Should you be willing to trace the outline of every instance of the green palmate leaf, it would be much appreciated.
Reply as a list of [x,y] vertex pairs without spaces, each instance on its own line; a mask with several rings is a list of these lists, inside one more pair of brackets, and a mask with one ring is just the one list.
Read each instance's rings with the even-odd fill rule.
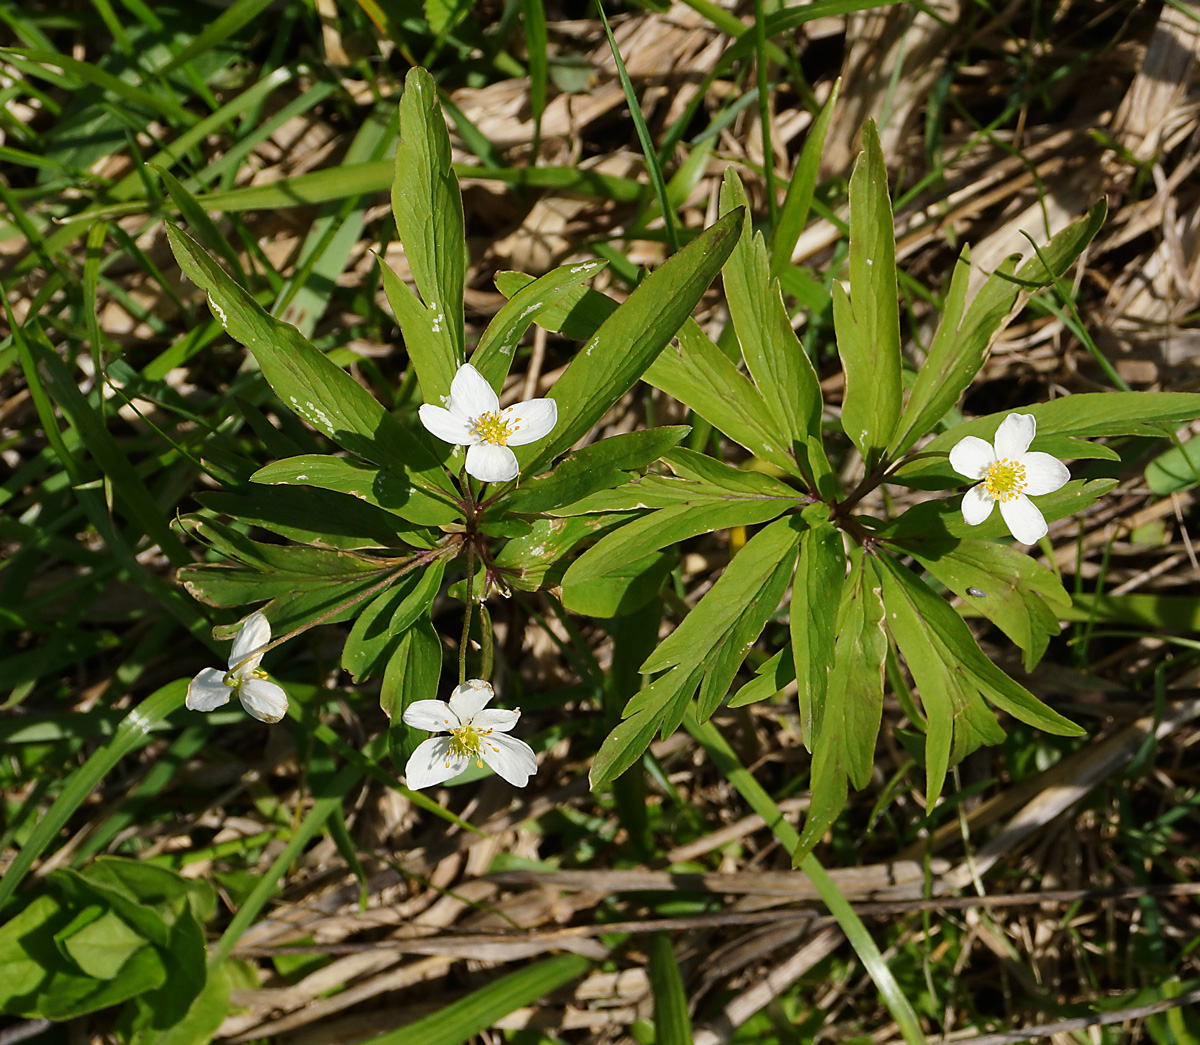
[[251,476],[251,481],[267,485],[285,485],[314,487],[349,495],[392,513],[408,521],[422,525],[441,525],[462,517],[457,508],[443,500],[432,497],[413,487],[402,474],[397,474],[392,468],[354,459],[325,455],[309,454],[290,458],[264,466]]
[[733,213],[718,221],[647,277],[578,353],[549,394],[558,403],[559,423],[548,440],[517,449],[517,457],[524,473],[534,475],[583,436],[640,377],[647,367],[684,323],[735,245],[741,214]]
[[[415,369],[422,392],[426,397],[446,395],[458,365],[459,359],[441,303],[435,299],[433,306],[427,307],[381,257],[379,267],[387,298],[404,340],[405,348]],[[446,390],[439,393],[434,390],[442,387]],[[441,399],[433,398],[432,402],[439,403]]]
[[784,690],[796,677],[796,673],[791,648],[785,648],[771,657],[755,671],[755,677],[740,688],[728,702],[728,707],[736,708],[772,698]]
[[791,255],[807,220],[818,178],[820,159],[840,88],[840,79],[835,82],[825,103],[809,131],[791,179],[771,237],[771,276],[777,278],[790,264]]
[[1006,545],[977,540],[939,541],[912,539],[896,543],[899,549],[910,554],[939,581],[997,626],[1024,651],[1025,670],[1032,670],[1046,649],[1050,636],[1059,634],[1059,616],[1070,609],[1070,597],[1055,574],[1032,558]]
[[634,560],[699,534],[738,525],[755,525],[777,517],[788,505],[776,499],[744,498],[705,501],[698,498],[693,502],[673,504],[632,520],[604,537],[571,565],[563,577],[565,587],[600,578]]
[[393,547],[402,543],[419,547],[428,547],[433,543],[426,530],[414,530],[394,515],[356,498],[312,487],[261,486],[229,491],[198,493],[197,500],[204,506],[219,514],[235,518],[297,542],[353,550],[374,547]]
[[754,535],[687,617],[641,666],[642,673],[654,673],[677,665],[701,668],[704,673],[696,714],[701,721],[707,720],[720,704],[748,650],[776,610],[792,575],[800,535],[791,519],[779,519]]
[[802,740],[810,752],[822,729],[829,672],[834,660],[837,618],[834,608],[841,599],[846,570],[846,560],[840,531],[829,522],[827,505],[815,503],[801,512],[807,527],[802,533],[790,608],[791,653],[797,681]]
[[[948,644],[936,617],[946,620],[957,615],[906,568],[884,558],[879,569],[888,614],[887,625],[907,663],[918,688],[926,716],[925,730],[926,808],[931,809],[939,797],[947,769],[980,745],[1000,743],[1005,734],[982,699],[982,692],[969,671],[963,671],[961,651]],[[939,603],[932,619],[927,616],[932,601]]]
[[845,581],[836,617],[836,637],[834,661],[828,677],[823,720],[819,734],[814,736],[810,782],[811,802],[797,848],[793,855],[793,863],[810,853],[843,809],[848,791],[847,780],[861,789],[869,780],[874,761],[874,748],[882,716],[883,672],[887,643],[883,622],[884,607],[878,582],[859,548],[852,552],[851,572]]
[[522,537],[508,541],[495,556],[493,565],[500,571],[501,580],[517,589],[530,591],[560,583],[570,554],[582,544],[592,542],[628,519],[627,515],[615,513],[601,513],[571,518],[540,519],[533,523],[529,533]]
[[862,131],[863,150],[855,164],[850,183],[849,298],[839,282],[834,284],[833,303],[837,346],[845,372],[846,387],[841,426],[871,468],[892,437],[901,409],[901,353],[893,219],[888,193],[886,167],[874,123],[868,120]]
[[562,600],[565,607],[571,611],[593,617],[603,618],[627,615],[639,609],[657,595],[676,561],[673,555],[657,552],[622,564],[600,577],[564,585]]
[[500,500],[499,505],[507,511],[525,513],[554,511],[558,514],[573,514],[571,506],[594,493],[623,485],[677,444],[690,430],[688,426],[666,426],[645,431],[625,433],[591,444],[564,457],[551,472],[523,483]]
[[[526,277],[529,281],[509,295],[510,299],[492,319],[471,356],[471,363],[498,392],[511,365],[517,344],[533,321],[545,315],[565,317],[578,302],[592,277],[608,263],[602,260],[592,260],[561,266],[536,279]],[[497,286],[502,285],[498,275]]]
[[402,767],[425,735],[403,724],[402,717],[404,709],[416,700],[436,698],[442,665],[442,648],[440,640],[430,620],[421,618],[400,635],[388,658],[383,674],[380,693],[380,706],[391,722],[388,735],[390,753],[395,765]]
[[446,564],[446,559],[436,559],[426,568],[409,574],[365,606],[359,614],[344,646],[341,665],[352,674],[356,683],[375,673],[399,643],[400,638],[421,616],[427,616],[440,587]]
[[295,328],[270,316],[182,231],[168,224],[167,235],[182,270],[208,294],[211,308],[228,333],[253,353],[269,383],[284,402],[313,427],[347,449],[377,463],[388,465],[424,492],[449,502],[454,490],[443,468],[360,384],[314,348]]
[[[1019,255],[1012,255],[1001,262],[968,306],[966,296],[970,270],[969,253],[965,248],[955,267],[938,331],[915,381],[898,429],[888,448],[889,456],[903,453],[936,424],[957,401],[981,368],[991,343],[1008,318],[1022,287],[1045,286],[1052,280],[1041,260],[1034,256],[1018,269]],[[1041,251],[1041,257],[1051,265],[1053,279],[1062,276],[1098,231],[1105,217],[1105,204],[1101,201],[1083,219],[1054,236]]]
[[[568,287],[561,296],[550,302],[531,316],[536,325],[551,332],[560,333],[572,340],[588,341],[619,306],[619,302],[589,287],[580,285]],[[513,271],[500,271],[495,276],[496,287],[510,300],[535,281],[533,276]]]
[[686,405],[723,433],[762,460],[770,462],[794,475],[800,475],[795,458],[790,454],[787,442],[776,433],[763,397],[751,382],[690,318],[679,331],[679,349],[667,347],[644,373],[645,380]]
[[702,669],[675,667],[643,689],[629,701],[622,713],[622,720],[607,736],[599,749],[589,772],[589,784],[595,790],[611,783],[640,759],[667,718],[680,716],[701,681]]
[[[802,472],[813,486],[831,470],[819,440],[822,398],[815,371],[791,325],[777,281],[770,277],[766,245],[760,232],[756,234],[747,215],[737,244],[723,270],[723,280],[733,324],[749,370],[772,418],[772,437],[797,457]],[[721,192],[722,213],[748,209],[744,189],[732,168],[727,168]]]
[[450,336],[448,341],[419,342],[422,347],[432,350],[414,357],[426,402],[436,403],[446,394],[458,365],[465,357],[463,305],[465,249],[463,208],[457,178],[452,168],[449,136],[438,101],[434,82],[428,71],[417,67],[408,72],[400,108],[400,144],[397,149],[395,178],[392,188],[392,205],[400,237],[423,304]]
[[901,587],[914,612],[920,616],[941,650],[946,651],[945,663],[953,665],[963,687],[972,686],[990,703],[1028,724],[1056,735],[1071,736],[1081,735],[1083,730],[1044,704],[999,669],[984,655],[963,619],[940,597],[908,570],[886,557],[879,557],[880,569],[888,571],[892,580]]

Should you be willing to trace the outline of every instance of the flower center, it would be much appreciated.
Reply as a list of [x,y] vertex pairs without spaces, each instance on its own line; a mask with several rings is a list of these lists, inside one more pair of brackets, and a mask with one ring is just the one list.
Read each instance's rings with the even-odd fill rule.
[[1005,458],[998,460],[990,466],[983,480],[985,491],[993,500],[1007,502],[1021,495],[1028,484],[1025,465]]
[[480,730],[469,723],[451,731],[449,754],[455,758],[472,757],[478,759],[483,738],[489,736],[493,731],[492,729]]
[[499,412],[481,414],[471,425],[471,433],[486,443],[506,445],[507,441],[515,432],[516,424],[521,419],[514,419],[511,423],[503,418]]
[[235,693],[239,693],[242,683],[249,678],[266,679],[267,675],[266,671],[260,668],[250,672],[240,672],[236,667],[227,672],[222,680],[224,685],[232,689]]

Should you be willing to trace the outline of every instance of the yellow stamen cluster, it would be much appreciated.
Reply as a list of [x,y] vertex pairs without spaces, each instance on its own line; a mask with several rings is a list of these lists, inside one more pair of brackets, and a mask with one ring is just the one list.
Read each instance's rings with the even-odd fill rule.
[[507,420],[497,411],[480,415],[472,424],[470,430],[472,434],[484,442],[493,444],[506,445],[509,438],[514,434],[520,419],[515,417],[511,422]]
[[457,759],[466,756],[478,758],[482,740],[493,732],[493,729],[481,730],[469,724],[452,730],[449,750],[449,754]]
[[1025,465],[1004,458],[996,461],[988,469],[983,481],[985,491],[994,500],[1002,502],[1010,501],[1021,495],[1028,484]]

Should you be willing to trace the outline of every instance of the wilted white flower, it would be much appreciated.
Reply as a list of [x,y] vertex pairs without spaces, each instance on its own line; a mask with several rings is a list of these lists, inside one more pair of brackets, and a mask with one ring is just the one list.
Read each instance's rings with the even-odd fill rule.
[[1034,415],[1013,413],[1007,416],[996,431],[993,445],[976,436],[965,436],[949,453],[950,465],[968,479],[983,480],[964,495],[962,506],[964,520],[970,525],[978,525],[989,517],[994,504],[999,502],[1001,515],[1014,538],[1024,544],[1033,544],[1047,533],[1047,525],[1041,512],[1029,499],[1029,495],[1048,494],[1061,488],[1071,477],[1064,464],[1048,453],[1027,451],[1036,433],[1036,421]]
[[485,378],[471,364],[463,364],[456,372],[445,408],[428,404],[422,405],[419,410],[420,422],[436,437],[452,444],[467,446],[465,466],[469,475],[486,482],[508,481],[518,476],[518,463],[510,446],[530,443],[547,435],[557,422],[557,403],[551,398],[538,398],[501,409],[497,395]]
[[494,695],[493,687],[484,680],[469,680],[453,690],[448,702],[432,699],[416,701],[406,708],[402,717],[406,725],[432,732],[449,732],[448,736],[433,737],[421,743],[409,759],[405,769],[407,786],[414,789],[435,785],[458,775],[468,768],[473,759],[477,765],[485,764],[514,786],[524,786],[537,769],[536,755],[527,744],[507,735],[519,719],[520,711],[485,708]]
[[268,680],[264,671],[258,668],[264,652],[256,652],[271,641],[270,623],[261,611],[256,611],[244,621],[236,637],[228,661],[228,670],[224,672],[217,668],[205,668],[189,683],[186,700],[187,709],[208,712],[228,702],[231,691],[237,694],[245,710],[256,719],[268,723],[279,722],[289,707],[285,691],[277,684]]

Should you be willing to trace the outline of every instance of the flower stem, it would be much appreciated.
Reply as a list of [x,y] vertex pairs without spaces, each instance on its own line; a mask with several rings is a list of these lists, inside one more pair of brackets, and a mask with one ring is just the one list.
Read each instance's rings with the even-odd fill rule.
[[468,561],[466,583],[466,594],[462,638],[460,642],[459,659],[459,685],[463,684],[466,680],[466,661],[469,638],[473,599],[473,582],[475,547],[473,541],[468,541],[467,546],[467,557]]

